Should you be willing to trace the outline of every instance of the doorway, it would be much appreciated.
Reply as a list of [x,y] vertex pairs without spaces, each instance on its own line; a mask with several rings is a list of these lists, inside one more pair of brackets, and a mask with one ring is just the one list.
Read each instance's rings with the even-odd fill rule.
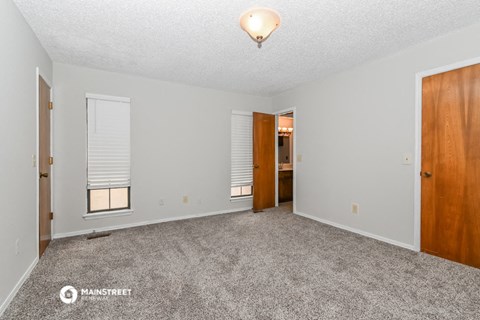
[[421,212],[420,229],[420,251],[475,267],[480,267],[480,175],[480,146],[478,139],[480,132],[480,64],[476,64],[457,68],[421,77],[421,150],[420,177],[421,195],[420,208]]
[[288,207],[290,212],[295,212],[296,166],[296,161],[295,157],[296,147],[295,109],[291,109],[281,111],[276,114],[277,121],[276,148],[276,206]]
[[53,106],[51,102],[51,87],[43,77],[37,71],[38,91],[38,180],[38,230],[39,252],[39,258],[43,255],[51,240],[51,220],[53,216],[51,209],[51,166],[53,162],[51,155],[51,110]]

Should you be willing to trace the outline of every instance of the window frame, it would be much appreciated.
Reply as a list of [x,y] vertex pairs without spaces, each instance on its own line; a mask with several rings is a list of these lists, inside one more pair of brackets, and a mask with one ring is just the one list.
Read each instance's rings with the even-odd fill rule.
[[[131,183],[127,186],[118,186],[95,188],[89,188],[87,183],[86,190],[86,213],[82,215],[85,220],[106,218],[110,217],[128,215],[132,214],[134,211],[132,207],[131,196]],[[91,211],[90,208],[90,190],[109,190],[109,207],[111,207],[111,189],[128,189],[128,207],[104,209]],[[126,97],[103,95],[104,94],[87,93],[85,94],[86,108],[86,129],[85,134],[87,151],[85,154],[87,178],[88,181],[88,140],[89,136],[88,123],[88,99],[103,100],[114,102],[121,102],[129,104],[130,112],[129,116],[130,134],[131,136],[131,99]],[[130,150],[130,159],[131,157],[131,148]],[[131,167],[131,161],[130,163],[130,169]],[[130,176],[131,174],[131,168],[130,170]],[[130,180],[131,182],[131,175]]]
[[[252,164],[252,183],[247,185],[238,185],[232,186],[232,165],[230,165],[230,201],[234,202],[236,201],[249,200],[253,198],[253,161]],[[231,143],[230,148],[230,161],[232,161],[232,151],[233,147],[232,143],[233,133],[233,122],[232,120],[234,115],[247,116],[251,117],[252,125],[252,131],[253,129],[253,111],[248,111],[232,110],[230,116],[230,139]],[[240,195],[232,196],[232,190],[235,188],[240,188]],[[250,194],[242,194],[242,187],[250,187]],[[251,145],[252,151],[252,158],[253,156],[253,135],[252,137]]]
[[[125,210],[130,210],[131,208],[131,186],[126,187],[107,188],[89,189],[87,187],[87,214],[93,214],[97,213],[106,212],[104,213],[111,212]],[[109,190],[109,209],[91,210],[91,194],[90,196],[91,191],[95,191],[97,190]],[[113,208],[111,208],[111,190],[113,189],[127,189],[128,193],[127,194],[127,207]]]
[[[252,185],[234,186],[236,187],[231,186],[230,196],[231,200],[236,200],[251,197],[253,197],[253,183]],[[234,196],[232,194],[232,189],[234,189],[235,188],[240,188],[240,195]],[[250,193],[248,194],[243,194],[243,188],[245,187],[250,187]]]

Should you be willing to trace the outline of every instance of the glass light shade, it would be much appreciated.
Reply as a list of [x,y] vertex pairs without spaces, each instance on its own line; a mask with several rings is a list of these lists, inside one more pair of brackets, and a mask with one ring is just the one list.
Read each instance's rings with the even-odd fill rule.
[[240,18],[240,25],[243,30],[248,33],[252,40],[258,43],[258,47],[261,48],[262,44],[270,35],[270,34],[280,26],[280,17],[277,12],[271,9],[267,8],[253,8],[244,13]]

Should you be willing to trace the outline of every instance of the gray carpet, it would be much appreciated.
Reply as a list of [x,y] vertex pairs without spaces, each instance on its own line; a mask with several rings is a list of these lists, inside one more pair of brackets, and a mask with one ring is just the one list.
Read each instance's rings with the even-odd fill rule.
[[[44,256],[1,319],[480,319],[480,270],[454,263],[424,254],[419,254],[315,222],[286,212],[285,207],[262,213],[243,212],[114,231],[110,237],[88,240],[84,236],[53,241]],[[129,288],[133,295],[125,297],[109,297],[105,300],[90,300],[81,295],[74,304],[65,304],[59,300],[59,290],[67,284],[78,288]]]

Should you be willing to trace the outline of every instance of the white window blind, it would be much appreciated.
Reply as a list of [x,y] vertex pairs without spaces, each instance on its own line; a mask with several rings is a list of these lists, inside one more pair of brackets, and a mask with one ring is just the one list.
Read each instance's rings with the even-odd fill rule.
[[112,101],[101,99],[87,98],[88,140],[88,148],[87,189],[113,188],[126,187],[130,186],[130,103],[125,101]]
[[231,187],[249,186],[253,185],[253,131],[252,133],[253,120],[252,113],[237,112],[233,111],[231,119]]

